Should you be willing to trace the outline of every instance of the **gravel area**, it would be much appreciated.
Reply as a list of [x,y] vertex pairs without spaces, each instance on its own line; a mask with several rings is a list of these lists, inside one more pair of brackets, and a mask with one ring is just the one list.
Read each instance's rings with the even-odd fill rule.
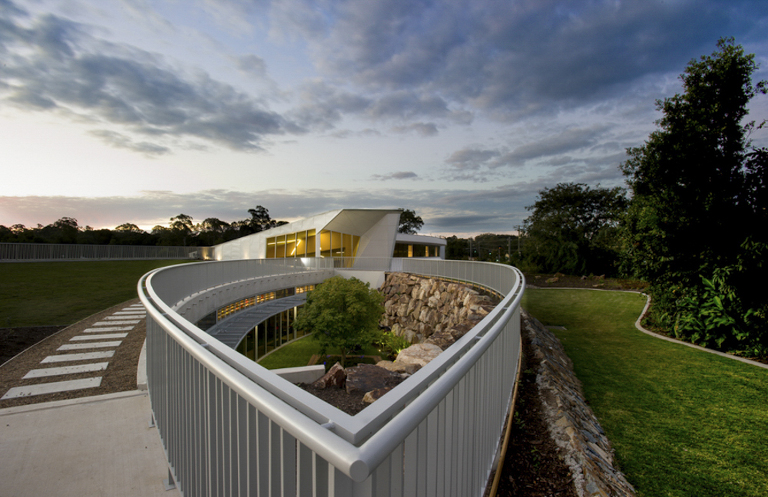
[[[139,357],[146,335],[146,326],[145,319],[140,320],[116,348],[114,356],[103,361],[108,362],[107,369],[96,373],[85,373],[30,379],[22,379],[30,370],[43,368],[75,365],[98,362],[93,360],[51,364],[40,364],[46,356],[61,354],[57,350],[62,344],[71,343],[70,339],[104,318],[130,305],[140,303],[138,298],[123,303],[93,315],[58,332],[51,335],[17,355],[0,367],[0,397],[13,387],[102,376],[102,381],[99,387],[25,397],[13,399],[0,400],[0,408],[4,408],[37,403],[70,399],[134,390],[137,388],[136,378]],[[23,329],[16,328],[14,333],[23,333]]]

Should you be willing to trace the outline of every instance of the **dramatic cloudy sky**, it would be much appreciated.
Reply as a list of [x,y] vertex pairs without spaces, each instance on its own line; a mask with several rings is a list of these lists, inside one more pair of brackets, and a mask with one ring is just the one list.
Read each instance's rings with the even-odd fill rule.
[[[97,228],[132,222],[148,229],[180,213],[229,221],[246,218],[248,209],[263,204],[276,219],[291,220],[337,208],[411,208],[425,219],[424,234],[513,232],[542,188],[568,181],[607,186],[624,184],[618,168],[628,147],[641,145],[658,119],[654,101],[680,91],[678,76],[692,58],[712,53],[719,37],[732,36],[761,63],[759,79],[768,79],[768,3],[764,0],[583,0],[372,0],[344,1],[322,0],[0,0],[0,135],[2,139],[0,190],[0,225],[50,223],[65,215]],[[768,119],[768,96],[753,101],[751,119]],[[768,129],[753,134],[754,143],[768,147]]]

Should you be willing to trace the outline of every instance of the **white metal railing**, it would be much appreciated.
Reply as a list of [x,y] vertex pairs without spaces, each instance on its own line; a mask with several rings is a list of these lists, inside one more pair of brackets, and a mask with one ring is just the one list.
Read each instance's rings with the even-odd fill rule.
[[6,262],[13,261],[60,261],[83,260],[135,260],[162,259],[208,259],[213,250],[209,247],[152,246],[126,245],[59,244],[37,243],[0,243],[0,261]]
[[[280,280],[301,274],[327,277],[335,261],[328,259],[258,260],[192,264],[161,269],[145,275],[139,283],[139,294],[147,309],[147,374],[152,409],[169,463],[169,470],[184,495],[470,496],[482,494],[499,448],[499,441],[515,381],[515,370],[520,352],[520,300],[525,284],[521,273],[513,267],[498,264],[421,259],[392,261],[403,271],[476,283],[504,295],[502,302],[467,334],[430,363],[356,416],[349,416],[268,371],[207,335],[171,308],[195,293],[203,298],[213,289],[241,280]],[[383,261],[368,261],[370,267],[381,266]]]

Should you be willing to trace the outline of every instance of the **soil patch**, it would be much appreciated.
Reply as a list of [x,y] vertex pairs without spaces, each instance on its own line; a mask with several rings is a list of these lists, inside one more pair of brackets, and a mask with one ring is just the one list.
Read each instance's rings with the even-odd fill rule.
[[577,497],[572,481],[572,475],[563,461],[557,446],[551,437],[545,423],[535,372],[538,368],[540,360],[535,358],[531,352],[530,337],[524,331],[523,340],[522,373],[519,379],[518,394],[510,437],[498,489],[496,496],[511,497],[533,497],[544,496]]
[[0,329],[0,366],[23,351],[66,327],[67,326],[38,326],[36,327],[27,327],[5,328]]

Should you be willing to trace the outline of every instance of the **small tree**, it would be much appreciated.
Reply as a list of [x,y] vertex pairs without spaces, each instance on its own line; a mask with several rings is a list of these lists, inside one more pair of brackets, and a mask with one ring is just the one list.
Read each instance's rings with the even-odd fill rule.
[[313,334],[313,338],[320,344],[322,354],[325,354],[328,348],[336,347],[340,350],[342,367],[345,363],[347,354],[356,348],[368,345],[375,339],[378,333],[378,323],[384,311],[383,306],[384,297],[375,289],[371,289],[368,284],[354,278],[347,279],[341,276],[335,276],[325,281],[309,294],[306,304],[301,308],[294,324],[296,328]]

